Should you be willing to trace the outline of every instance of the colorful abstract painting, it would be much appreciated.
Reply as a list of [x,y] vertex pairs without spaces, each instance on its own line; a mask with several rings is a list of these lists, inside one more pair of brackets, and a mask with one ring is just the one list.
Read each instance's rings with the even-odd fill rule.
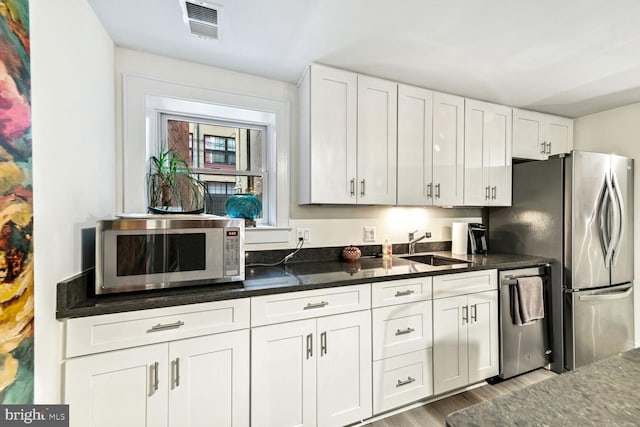
[[33,217],[31,110],[30,52],[29,41],[28,0],[0,0],[0,402],[6,404],[33,404],[33,343],[34,309],[33,249],[32,239]]

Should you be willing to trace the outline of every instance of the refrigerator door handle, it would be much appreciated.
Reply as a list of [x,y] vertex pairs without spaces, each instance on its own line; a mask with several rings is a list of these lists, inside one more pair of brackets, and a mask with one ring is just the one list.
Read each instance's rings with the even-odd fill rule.
[[608,180],[606,176],[602,183],[600,195],[598,199],[599,223],[599,234],[605,266],[608,270],[611,260],[611,239],[609,221],[609,208],[610,194]]
[[624,232],[626,224],[625,210],[623,198],[620,190],[620,186],[616,175],[613,172],[613,187],[615,191],[615,197],[617,202],[615,207],[618,211],[617,215],[613,216],[618,219],[615,230],[616,234],[615,243],[613,246],[613,251],[612,264],[615,266],[617,262],[619,251],[621,245],[624,237]]
[[579,301],[597,301],[610,300],[623,299],[629,296],[632,292],[632,285],[629,285],[628,288],[622,290],[618,292],[612,293],[595,294],[587,295],[579,295]]

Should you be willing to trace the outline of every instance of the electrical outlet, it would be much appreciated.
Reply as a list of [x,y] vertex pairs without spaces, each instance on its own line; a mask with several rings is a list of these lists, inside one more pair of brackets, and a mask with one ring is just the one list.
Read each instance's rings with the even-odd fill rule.
[[309,243],[310,241],[310,228],[297,228],[296,231],[296,240],[298,241],[302,238],[304,243]]
[[376,228],[373,226],[365,226],[363,229],[363,241],[366,242],[375,242],[376,240]]

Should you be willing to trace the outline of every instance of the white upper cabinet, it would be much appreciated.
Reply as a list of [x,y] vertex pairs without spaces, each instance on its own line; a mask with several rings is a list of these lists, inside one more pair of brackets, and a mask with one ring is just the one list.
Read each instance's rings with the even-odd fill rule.
[[506,206],[511,205],[512,162],[511,154],[512,144],[512,108],[468,99],[465,105],[465,153],[464,204],[470,206]]
[[392,205],[396,203],[397,99],[397,83],[365,76],[360,76],[355,73],[314,64],[309,69],[299,86],[300,114],[300,204],[383,204]]
[[513,157],[525,159],[542,160],[546,159],[551,155],[569,153],[573,148],[573,120],[567,118],[518,109],[513,109]]
[[357,204],[379,204],[392,205],[396,203],[397,131],[397,83],[370,77],[358,75],[358,118],[357,122],[358,138],[357,173],[358,177]]
[[464,98],[452,95],[434,92],[433,105],[433,189],[434,205],[446,206],[463,205],[464,175]]
[[397,201],[398,205],[417,205],[421,206],[433,204],[433,181],[432,177],[433,155],[433,92],[429,90],[400,84],[398,88],[398,178]]
[[321,203],[352,204],[356,202],[357,132],[357,74],[350,72],[313,64],[309,69],[299,88],[300,114],[300,203]]

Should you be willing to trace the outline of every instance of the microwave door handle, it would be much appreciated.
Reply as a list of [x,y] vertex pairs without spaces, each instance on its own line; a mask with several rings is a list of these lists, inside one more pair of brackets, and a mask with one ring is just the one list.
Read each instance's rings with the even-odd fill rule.
[[624,201],[622,194],[621,194],[619,182],[615,173],[612,173],[613,177],[613,187],[615,191],[614,195],[616,199],[617,203],[616,202],[615,207],[618,211],[617,219],[618,217],[618,223],[616,229],[616,242],[613,250],[612,265],[616,266],[618,258],[620,247],[622,243],[624,236],[624,232],[626,225],[626,219]]

